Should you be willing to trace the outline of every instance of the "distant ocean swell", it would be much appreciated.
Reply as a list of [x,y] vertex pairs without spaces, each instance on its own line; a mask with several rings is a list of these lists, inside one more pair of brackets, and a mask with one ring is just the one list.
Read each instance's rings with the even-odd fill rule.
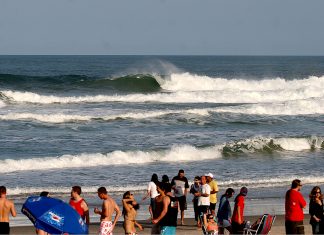
[[235,141],[219,145],[201,148],[188,145],[174,146],[167,150],[151,151],[121,151],[117,150],[106,154],[100,153],[87,153],[76,155],[65,155],[56,157],[33,158],[14,160],[16,159],[6,159],[0,161],[0,166],[3,173],[20,171],[43,170],[52,169],[90,167],[102,166],[136,164],[140,165],[158,162],[182,162],[199,161],[209,159],[215,159],[230,155],[244,153],[270,153],[276,151],[308,151],[318,149],[324,149],[324,137],[315,137],[287,138],[275,138],[257,137],[240,141]]

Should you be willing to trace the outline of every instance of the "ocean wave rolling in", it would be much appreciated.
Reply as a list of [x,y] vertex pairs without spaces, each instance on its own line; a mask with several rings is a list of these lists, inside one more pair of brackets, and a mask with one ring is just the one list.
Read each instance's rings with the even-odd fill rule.
[[[281,198],[293,179],[300,178],[308,192],[315,185],[324,186],[323,166],[324,162],[324,57],[275,57],[159,56],[0,56],[0,152],[1,184],[7,186],[9,194],[21,204],[28,195],[36,195],[45,190],[60,198],[68,198],[71,186],[80,185],[91,205],[98,206],[96,191],[99,186],[106,186],[110,193],[119,201],[122,193],[130,189],[140,196],[144,193],[152,173],[157,173],[160,178],[165,173],[171,178],[176,175],[179,169],[184,169],[190,182],[194,176],[212,172],[219,184],[221,195],[228,186],[237,190],[242,186],[249,187],[248,204],[254,205],[261,198],[267,198],[268,202],[274,203],[275,213],[282,213]],[[21,217],[17,224],[24,223]]]

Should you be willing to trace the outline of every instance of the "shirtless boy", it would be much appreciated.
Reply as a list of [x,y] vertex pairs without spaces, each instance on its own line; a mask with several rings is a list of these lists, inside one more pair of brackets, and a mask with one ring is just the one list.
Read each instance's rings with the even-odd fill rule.
[[10,233],[9,220],[9,214],[10,212],[13,217],[16,217],[16,212],[14,204],[12,201],[7,199],[6,196],[6,187],[4,186],[0,186],[0,234],[8,234]]
[[[98,193],[98,197],[103,200],[102,209],[101,211],[97,208],[94,209],[94,213],[99,214],[101,223],[100,224],[100,228],[99,235],[112,235],[113,230],[121,214],[120,210],[116,202],[109,196],[105,187],[100,187],[97,192]],[[115,217],[113,223],[112,220],[112,216],[115,211]]]

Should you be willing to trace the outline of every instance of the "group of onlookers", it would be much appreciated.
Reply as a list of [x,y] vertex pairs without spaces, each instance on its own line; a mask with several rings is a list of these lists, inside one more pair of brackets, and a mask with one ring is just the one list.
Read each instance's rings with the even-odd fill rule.
[[[170,183],[168,175],[163,175],[160,183],[157,175],[153,174],[147,189],[147,193],[142,200],[150,196],[150,207],[149,205],[150,218],[153,224],[151,234],[165,234],[172,235],[176,233],[178,211],[180,211],[180,224],[185,225],[184,212],[187,208],[187,196],[190,192],[193,196],[193,204],[195,219],[198,227],[202,227],[208,234],[224,234],[225,230],[232,234],[238,234],[242,233],[245,225],[244,216],[245,198],[248,191],[246,187],[242,187],[239,193],[234,200],[234,208],[232,212],[229,200],[235,193],[232,188],[227,188],[225,192],[220,198],[217,213],[216,212],[217,194],[219,190],[216,181],[211,173],[205,174],[201,176],[196,176],[192,185],[190,187],[183,170],[179,170],[178,175],[172,178]],[[100,187],[97,191],[99,198],[103,200],[102,209],[95,208],[94,213],[100,215],[100,235],[108,235],[112,234],[114,228],[121,214],[124,216],[124,226],[125,234],[130,235],[136,234],[136,227],[143,231],[143,227],[135,220],[139,206],[132,193],[128,191],[124,193],[122,201],[123,209],[121,213],[117,204],[109,195],[105,187]],[[296,179],[292,181],[291,188],[287,192],[285,198],[285,222],[286,234],[304,234],[304,227],[303,223],[304,217],[303,209],[306,207],[306,202],[300,192],[302,185],[300,180]],[[313,234],[324,234],[324,211],[323,196],[320,187],[316,186],[312,190],[309,196],[310,200],[309,206],[310,222]],[[16,212],[14,203],[6,198],[6,187],[0,185],[0,234],[9,234],[10,230],[9,223],[9,215],[16,216]],[[71,192],[70,206],[74,208],[80,215],[87,225],[90,225],[89,208],[86,202],[81,196],[81,186],[73,186]],[[40,235],[48,234],[44,231],[37,229],[36,233]],[[49,197],[49,192],[42,192],[40,196]],[[114,221],[112,218],[115,212]]]
[[[152,234],[175,234],[177,223],[177,215],[179,209],[180,213],[180,224],[184,226],[184,212],[187,208],[187,194],[190,193],[193,195],[193,203],[195,218],[198,227],[202,227],[208,234],[223,234],[225,229],[230,233],[239,233],[243,231],[244,217],[243,218],[244,206],[244,199],[247,194],[247,188],[243,186],[235,200],[235,206],[232,214],[229,200],[234,194],[233,188],[228,188],[225,193],[221,196],[217,213],[216,212],[217,194],[219,190],[217,182],[212,173],[205,174],[201,176],[196,176],[192,185],[190,186],[183,170],[179,170],[178,175],[174,177],[170,183],[168,176],[164,175],[161,182],[158,181],[158,176],[153,174],[147,190],[147,194],[144,196],[143,200],[150,196],[151,200],[149,208],[153,225],[152,230]],[[216,224],[216,216],[218,222]]]
[[[304,222],[304,215],[303,211],[306,207],[306,202],[301,193],[300,193],[302,186],[301,182],[298,178],[292,181],[291,188],[286,192],[285,201],[285,222],[286,234],[305,234],[304,229],[303,220]],[[324,234],[324,213],[323,196],[320,187],[316,186],[311,190],[309,197],[310,198],[309,207],[310,223],[312,227],[312,234]]]

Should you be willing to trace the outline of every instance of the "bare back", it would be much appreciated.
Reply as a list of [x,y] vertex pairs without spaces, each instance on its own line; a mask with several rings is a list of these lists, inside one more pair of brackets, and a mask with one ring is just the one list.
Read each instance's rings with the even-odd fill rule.
[[100,220],[103,221],[112,221],[112,216],[114,212],[118,206],[114,200],[109,196],[104,200],[102,206],[102,212]]
[[9,222],[9,215],[11,212],[11,214],[14,218],[16,215],[16,211],[13,202],[7,199],[2,197],[1,199],[0,197],[0,222]]

